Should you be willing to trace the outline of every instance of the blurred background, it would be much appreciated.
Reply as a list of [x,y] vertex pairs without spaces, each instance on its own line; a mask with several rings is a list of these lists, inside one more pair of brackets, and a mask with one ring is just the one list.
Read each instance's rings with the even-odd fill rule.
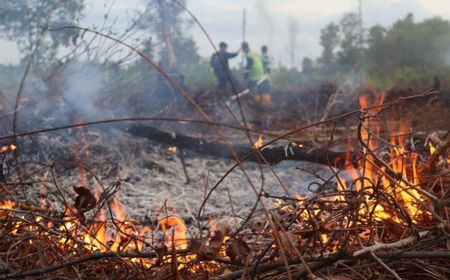
[[[317,97],[325,93],[315,111],[298,117],[307,122],[323,119],[322,111],[331,93],[344,83],[349,92],[362,85],[370,85],[381,92],[394,88],[420,89],[433,86],[446,90],[450,71],[450,6],[445,0],[345,0],[341,1],[271,0],[244,1],[232,0],[109,0],[100,1],[84,0],[53,1],[39,0],[20,1],[3,0],[0,12],[0,85],[2,118],[7,119],[12,109],[15,97],[27,65],[31,67],[25,78],[19,118],[34,110],[39,121],[34,127],[48,124],[50,119],[59,124],[73,123],[75,114],[85,120],[92,120],[107,116],[146,116],[186,112],[177,90],[167,83],[158,71],[123,43],[139,50],[191,93],[195,100],[208,107],[224,94],[216,92],[217,81],[211,66],[211,57],[220,42],[228,43],[228,51],[233,52],[239,49],[242,41],[247,41],[253,51],[260,52],[261,46],[267,45],[271,71],[269,77],[275,94],[282,97],[278,103],[272,98],[275,106],[289,104],[300,96],[301,102],[310,109],[311,95]],[[236,59],[230,59],[231,73],[242,86],[244,59],[241,53]],[[336,113],[351,108],[355,100],[342,98],[343,102],[334,106]],[[118,42],[90,31],[97,31],[116,38]],[[31,60],[32,52],[40,42]],[[243,89],[238,87],[235,93]],[[90,29],[84,30],[73,26]]]

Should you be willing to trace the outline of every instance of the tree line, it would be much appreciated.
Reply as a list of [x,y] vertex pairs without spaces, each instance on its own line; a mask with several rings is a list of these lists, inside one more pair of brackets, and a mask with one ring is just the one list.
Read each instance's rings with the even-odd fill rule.
[[[450,72],[450,22],[438,17],[431,18],[416,22],[410,13],[390,26],[376,25],[364,30],[360,17],[354,13],[346,13],[338,22],[330,23],[321,30],[319,41],[322,51],[319,58],[304,57],[302,65],[293,66],[273,65],[272,81],[275,86],[293,86],[305,84],[313,81],[336,80],[349,75],[361,80],[373,80],[376,84],[390,86],[399,83],[407,83],[432,79],[435,75],[442,78],[449,76]],[[17,42],[24,62],[29,56],[34,45],[40,40],[40,49],[36,56],[34,65],[42,71],[42,76],[50,75],[54,66],[64,62],[57,55],[61,47],[72,48],[83,46],[83,51],[63,57],[67,60],[78,60],[77,54],[83,53],[89,59],[101,65],[120,66],[111,68],[125,76],[152,70],[140,60],[127,64],[126,57],[117,61],[115,49],[106,51],[97,44],[92,43],[84,33],[74,30],[67,30],[63,32],[50,32],[40,35],[44,27],[52,28],[71,25],[78,25],[85,16],[87,1],[71,0],[64,1],[46,0],[36,0],[26,1],[4,0],[0,12],[0,37]],[[194,24],[180,4],[170,2],[167,6],[166,15],[169,25],[173,48],[177,56],[179,67],[189,83],[202,87],[213,86],[214,79],[208,62],[209,58],[203,58],[199,55],[196,42],[185,32]],[[144,34],[137,38],[134,44],[159,62],[162,67],[168,64],[165,42],[160,8],[161,0],[143,0],[144,9],[132,15],[129,25],[123,33],[118,32],[113,25],[114,21],[105,11],[103,31],[119,38],[129,39],[134,34]],[[0,66],[0,70],[6,78],[12,67]],[[143,75],[142,79],[148,82],[148,76]]]
[[409,14],[397,21],[389,27],[378,25],[373,26],[366,30],[361,30],[360,20],[356,14],[350,13],[344,15],[338,23],[331,23],[321,30],[320,43],[322,47],[322,53],[315,63],[309,58],[303,59],[303,72],[326,77],[334,77],[338,75],[352,73],[361,73],[368,79],[373,80],[379,84],[392,85],[392,84],[414,82],[426,80],[430,80],[435,76],[444,78],[450,75],[450,21],[437,17],[430,18],[419,22],[415,22],[413,14]]

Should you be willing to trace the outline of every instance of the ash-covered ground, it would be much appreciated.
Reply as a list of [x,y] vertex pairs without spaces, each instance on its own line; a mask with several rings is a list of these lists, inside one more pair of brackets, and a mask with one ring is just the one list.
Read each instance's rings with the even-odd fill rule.
[[[124,131],[123,127],[110,127],[106,128],[92,126],[84,128],[74,128],[62,131],[44,133],[28,137],[19,145],[19,163],[23,181],[28,182],[17,194],[33,200],[37,204],[47,208],[50,203],[52,209],[62,209],[61,191],[69,204],[74,202],[73,186],[86,185],[94,193],[121,181],[119,190],[114,195],[124,206],[130,218],[137,220],[153,219],[158,216],[176,213],[189,221],[195,218],[206,195],[234,164],[233,160],[215,158],[184,151],[184,160],[190,182],[186,184],[186,177],[183,171],[183,166],[179,153],[168,152],[168,146],[163,146],[141,138],[134,137]],[[291,195],[308,193],[308,187],[313,182],[324,183],[310,172],[316,172],[325,179],[332,175],[327,167],[311,163],[286,161],[272,167],[245,162],[242,167],[248,175],[255,189],[259,192],[262,186],[267,194],[286,196],[285,187]],[[241,168],[236,168],[218,186],[206,203],[205,216],[212,215],[217,218],[244,217],[256,203],[256,194]],[[17,180],[16,169],[10,168],[9,181]],[[14,166],[12,158],[9,162]]]
[[[94,193],[120,182],[118,191],[114,195],[124,206],[131,219],[142,220],[160,215],[177,213],[187,219],[195,217],[207,194],[235,163],[231,160],[209,157],[184,150],[184,161],[190,181],[187,185],[180,154],[168,152],[168,146],[162,146],[146,139],[134,137],[124,131],[130,123],[115,123],[47,132],[19,138],[18,165],[11,155],[4,155],[7,181],[13,185],[21,181],[26,182],[14,188],[15,194],[25,201],[33,200],[36,205],[49,203],[52,209],[62,210],[62,195],[69,204],[74,202],[73,186],[85,185]],[[311,182],[324,183],[314,173],[326,180],[333,176],[328,167],[304,162],[290,162],[286,161],[272,167],[250,163],[242,165],[251,180],[251,185],[241,168],[237,168],[222,181],[207,201],[204,216],[213,215],[218,218],[238,216],[243,217],[255,205],[257,196],[252,186],[258,191],[263,187],[264,191],[274,196],[285,196],[287,190],[290,196],[308,193]],[[45,100],[41,96],[48,96],[47,88],[30,87],[25,92],[18,111],[18,132],[31,131],[74,123],[78,121],[97,119],[101,120],[118,117],[152,116],[178,118],[201,119],[191,105],[179,100],[157,112],[141,115],[124,101],[118,104],[102,102],[106,99],[88,91],[79,91],[70,98],[59,98],[59,94]],[[321,119],[318,114],[327,103],[326,98],[335,91],[334,87],[318,87],[314,92],[306,91],[302,93],[284,92],[273,94],[272,107],[262,110],[244,102],[244,110],[249,125],[256,128],[264,126],[267,131],[290,130]],[[223,103],[215,100],[216,96],[212,93],[209,99],[201,96],[197,99],[213,119],[225,123],[234,123],[234,117],[228,112]],[[218,139],[210,127],[195,128],[182,124],[148,123],[165,131],[181,133],[191,136]],[[230,131],[223,129],[235,144],[243,144],[245,139],[241,130]],[[13,121],[11,113],[1,120],[4,130],[2,135],[7,135]],[[440,113],[432,124],[426,123],[428,129],[441,126],[442,111],[433,110]],[[423,118],[420,110],[405,107],[402,113],[413,112],[416,118]],[[12,91],[9,97],[10,113],[15,101],[16,93]],[[239,116],[238,104],[232,103],[231,108],[235,116]],[[353,124],[344,123],[339,126],[346,132],[354,133],[346,127]],[[97,97],[97,106],[85,105],[93,101],[91,95]],[[76,84],[89,82],[84,75]],[[330,114],[331,117],[346,108],[336,108],[337,112]],[[77,98],[79,92],[84,92],[84,98]],[[145,107],[149,102],[137,102]],[[22,176],[20,181],[17,175],[18,170]],[[314,108],[313,112],[306,112],[308,108]],[[325,131],[328,141],[330,133]],[[311,189],[318,189],[316,183]],[[340,139],[348,139],[342,135]]]

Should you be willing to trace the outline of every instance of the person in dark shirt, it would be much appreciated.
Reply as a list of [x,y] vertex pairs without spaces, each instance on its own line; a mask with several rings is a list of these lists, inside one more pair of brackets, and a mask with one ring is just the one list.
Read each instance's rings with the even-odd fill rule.
[[264,71],[266,74],[270,74],[271,72],[270,66],[271,62],[271,60],[268,54],[268,47],[265,45],[264,45],[261,47],[262,59],[264,70]]
[[235,57],[239,54],[239,50],[233,53],[227,52],[227,44],[222,41],[219,45],[219,51],[213,54],[211,58],[211,66],[213,69],[218,81],[218,86],[220,90],[226,90],[229,83],[237,87],[236,81],[232,75],[229,66],[229,60]]

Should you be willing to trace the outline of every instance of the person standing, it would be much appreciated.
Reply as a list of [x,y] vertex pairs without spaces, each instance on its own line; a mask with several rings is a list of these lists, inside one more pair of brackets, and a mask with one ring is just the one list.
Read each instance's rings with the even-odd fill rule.
[[246,59],[245,74],[245,80],[247,81],[247,85],[251,92],[255,94],[255,100],[258,104],[260,101],[264,107],[270,105],[271,99],[270,93],[271,91],[271,85],[266,74],[264,70],[263,62],[260,56],[255,52],[251,51],[249,46],[247,42],[242,42],[242,50],[244,51]]
[[210,64],[213,69],[215,74],[218,81],[218,86],[219,90],[227,90],[229,82],[233,86],[237,87],[236,81],[232,75],[229,66],[229,60],[235,57],[239,54],[239,50],[233,53],[227,51],[228,45],[222,41],[219,45],[219,51],[213,54],[211,58]]
[[262,59],[264,70],[264,71],[268,76],[271,72],[271,67],[270,69],[271,64],[271,60],[268,54],[268,47],[265,45],[264,45],[261,47]]

